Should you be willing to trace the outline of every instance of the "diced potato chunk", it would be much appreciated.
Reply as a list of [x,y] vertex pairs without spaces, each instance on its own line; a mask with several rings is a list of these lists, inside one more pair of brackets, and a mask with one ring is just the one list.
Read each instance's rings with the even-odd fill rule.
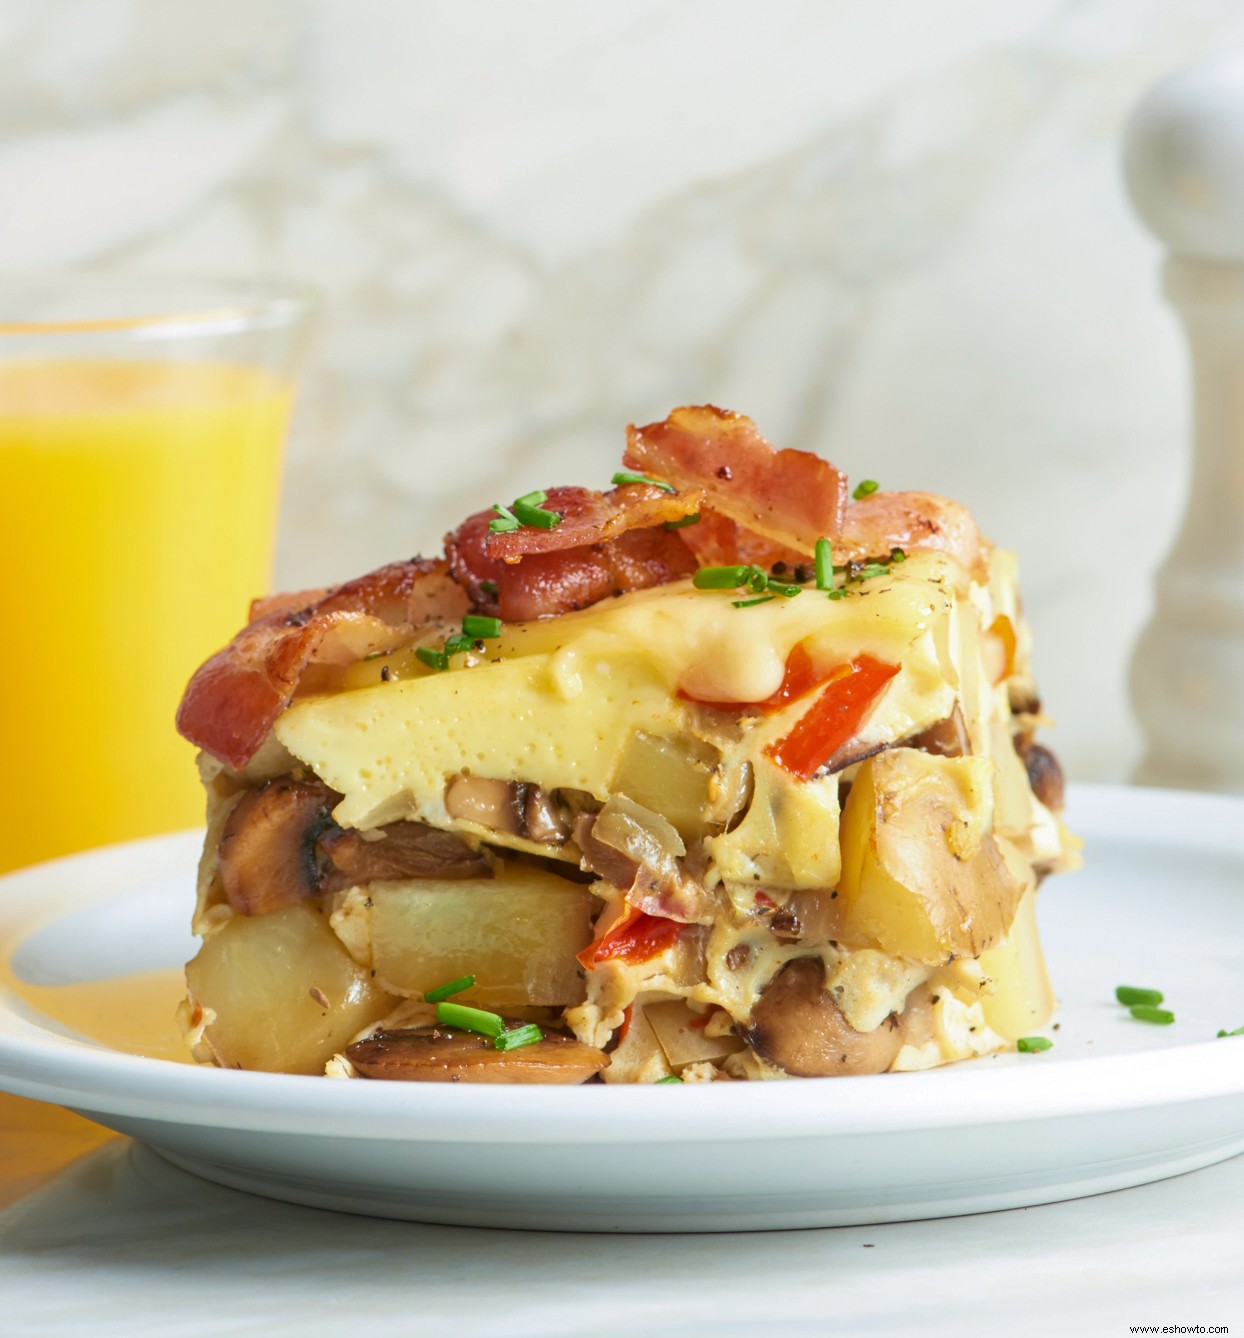
[[373,963],[380,981],[399,994],[417,995],[463,975],[474,974],[477,984],[460,1000],[495,1007],[522,1005],[565,1006],[583,1001],[584,979],[575,956],[591,941],[592,895],[584,888],[536,868],[517,866],[500,870],[496,879],[444,881],[430,879],[373,883],[370,888]]
[[611,788],[669,821],[686,841],[693,841],[709,832],[709,784],[713,768],[719,760],[719,753],[712,746],[690,737],[664,738],[637,730],[628,741]]
[[1023,896],[1006,940],[981,954],[980,967],[994,984],[994,993],[982,996],[981,1003],[986,1022],[993,1030],[1011,1041],[1032,1033],[1047,1022],[1056,1004],[1037,930],[1036,913],[1037,894],[1035,887]]
[[386,1013],[393,1003],[363,968],[356,964],[315,907],[302,903],[259,916],[235,916],[207,940],[185,970],[190,993],[199,1004],[217,1014],[204,1036],[221,1066],[293,1073],[319,1073],[333,1053],[343,1048],[354,1034]]
[[958,956],[975,957],[1002,938],[1010,926],[1024,888],[1009,869],[992,834],[992,764],[984,757],[944,758],[905,748],[892,748],[865,762],[857,775],[843,813],[841,836],[843,869],[838,889],[850,933],[865,936],[886,952],[926,964],[939,964]]

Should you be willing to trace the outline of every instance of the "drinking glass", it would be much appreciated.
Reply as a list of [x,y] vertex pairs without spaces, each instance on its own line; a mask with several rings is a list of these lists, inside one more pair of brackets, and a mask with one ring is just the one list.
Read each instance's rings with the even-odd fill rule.
[[79,849],[194,825],[202,820],[202,800],[191,747],[175,734],[173,719],[180,695],[192,671],[246,621],[249,600],[269,590],[283,447],[314,302],[308,289],[264,282],[65,276],[0,282],[0,833],[0,872]]

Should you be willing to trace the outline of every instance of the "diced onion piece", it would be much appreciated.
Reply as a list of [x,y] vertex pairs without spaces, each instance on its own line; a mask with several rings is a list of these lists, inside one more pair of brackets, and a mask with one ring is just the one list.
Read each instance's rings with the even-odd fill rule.
[[721,1059],[744,1048],[742,1040],[737,1035],[707,1036],[705,1030],[708,1014],[695,1014],[683,1000],[668,1000],[645,1004],[645,1012],[671,1067],[677,1069],[688,1064]]
[[667,819],[621,794],[614,794],[607,802],[597,816],[592,831],[595,838],[640,864],[645,864],[661,873],[677,876],[676,861],[686,854],[686,847],[679,833]]

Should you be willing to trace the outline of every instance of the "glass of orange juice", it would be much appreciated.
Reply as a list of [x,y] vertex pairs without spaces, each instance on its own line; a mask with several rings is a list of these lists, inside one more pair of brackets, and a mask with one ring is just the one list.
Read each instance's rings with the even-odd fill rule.
[[203,803],[191,747],[176,736],[172,718],[188,676],[245,622],[249,602],[270,584],[283,446],[313,305],[311,292],[289,284],[69,277],[0,284],[0,872],[72,851],[200,823]]

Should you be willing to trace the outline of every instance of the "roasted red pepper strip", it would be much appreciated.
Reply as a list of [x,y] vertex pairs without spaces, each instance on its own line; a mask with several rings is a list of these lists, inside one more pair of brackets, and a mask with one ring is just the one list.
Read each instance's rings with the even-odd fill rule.
[[899,671],[897,666],[888,665],[864,655],[851,661],[849,675],[832,680],[788,734],[777,743],[766,748],[766,754],[787,771],[806,781],[846,742],[854,736],[885,686]]
[[774,713],[823,685],[845,677],[852,672],[852,665],[838,665],[828,669],[818,668],[803,645],[795,646],[788,657],[782,684],[772,696],[755,705],[766,714]]
[[578,961],[588,971],[604,961],[620,960],[629,964],[644,962],[664,951],[676,941],[682,927],[681,923],[629,908],[627,912],[604,933],[578,955]]

